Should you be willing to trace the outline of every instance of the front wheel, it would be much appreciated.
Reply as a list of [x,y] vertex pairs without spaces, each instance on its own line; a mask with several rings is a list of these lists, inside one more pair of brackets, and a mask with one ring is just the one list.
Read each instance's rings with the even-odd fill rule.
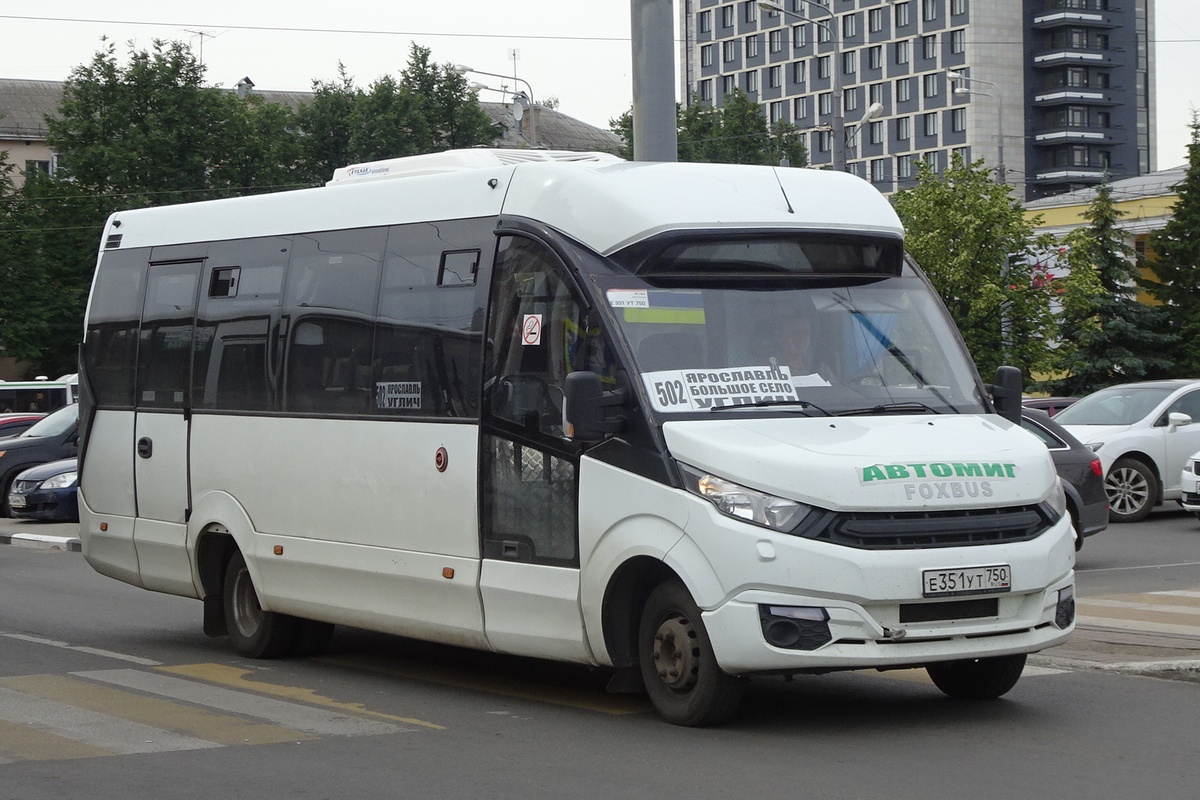
[[1114,463],[1105,478],[1105,486],[1110,506],[1109,519],[1115,523],[1129,523],[1141,521],[1149,515],[1157,500],[1158,492],[1158,482],[1151,469],[1142,462],[1132,458],[1121,458]]
[[926,668],[928,675],[936,686],[949,697],[967,700],[986,700],[998,698],[1013,688],[1019,680],[1026,662],[1026,654],[929,664]]
[[288,653],[296,641],[298,630],[298,618],[282,614],[264,611],[260,605],[256,590],[242,554],[235,550],[227,566],[223,591],[223,601],[228,630],[233,645],[240,654],[252,658],[276,658]]
[[657,586],[646,600],[639,627],[638,644],[639,667],[649,696],[656,709],[669,723],[685,726],[702,726],[720,723],[730,718],[737,710],[744,688],[744,682],[725,673],[718,665],[699,609],[682,583],[672,579]]

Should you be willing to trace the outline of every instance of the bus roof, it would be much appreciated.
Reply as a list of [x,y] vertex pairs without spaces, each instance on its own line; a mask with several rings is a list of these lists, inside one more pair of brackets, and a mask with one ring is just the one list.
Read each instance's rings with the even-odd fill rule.
[[902,225],[888,202],[871,184],[846,173],[819,170],[720,164],[625,162],[603,154],[570,154],[573,158],[515,159],[484,150],[466,150],[359,165],[321,188],[121,212],[112,215],[105,232],[105,247],[128,248],[463,218],[511,215],[539,220],[605,255],[659,233],[672,230],[788,228],[903,236]]

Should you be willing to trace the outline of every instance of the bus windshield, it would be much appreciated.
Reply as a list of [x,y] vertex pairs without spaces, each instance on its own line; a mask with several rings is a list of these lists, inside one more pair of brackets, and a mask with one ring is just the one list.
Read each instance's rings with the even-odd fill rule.
[[663,413],[696,413],[715,409],[787,407],[816,414],[893,413],[985,413],[985,407],[973,367],[948,319],[926,282],[909,270],[902,276],[821,280],[814,285],[795,281],[749,283],[708,279],[645,282],[633,277],[612,278],[604,288],[604,297],[626,339],[654,410]]

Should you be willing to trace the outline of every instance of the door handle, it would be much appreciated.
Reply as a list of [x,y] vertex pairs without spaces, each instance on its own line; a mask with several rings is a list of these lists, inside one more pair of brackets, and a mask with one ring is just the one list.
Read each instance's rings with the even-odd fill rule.
[[143,437],[137,441],[137,454],[142,458],[147,459],[152,456],[153,448],[152,440],[148,437]]

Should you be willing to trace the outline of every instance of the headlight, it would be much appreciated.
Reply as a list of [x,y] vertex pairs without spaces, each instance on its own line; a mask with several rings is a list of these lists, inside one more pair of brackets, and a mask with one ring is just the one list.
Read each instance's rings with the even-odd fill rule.
[[41,488],[46,489],[59,489],[68,488],[75,485],[77,476],[77,472],[67,472],[52,477],[42,482]]
[[1104,442],[1093,442],[1086,445],[1091,451],[1096,452],[1104,446]]
[[1056,478],[1054,485],[1042,502],[1047,503],[1057,514],[1060,519],[1067,515],[1067,504],[1065,492],[1061,478]]
[[811,511],[810,507],[795,501],[751,489],[711,474],[701,472],[685,465],[679,464],[686,488],[691,492],[710,501],[722,514],[775,530],[790,531]]

